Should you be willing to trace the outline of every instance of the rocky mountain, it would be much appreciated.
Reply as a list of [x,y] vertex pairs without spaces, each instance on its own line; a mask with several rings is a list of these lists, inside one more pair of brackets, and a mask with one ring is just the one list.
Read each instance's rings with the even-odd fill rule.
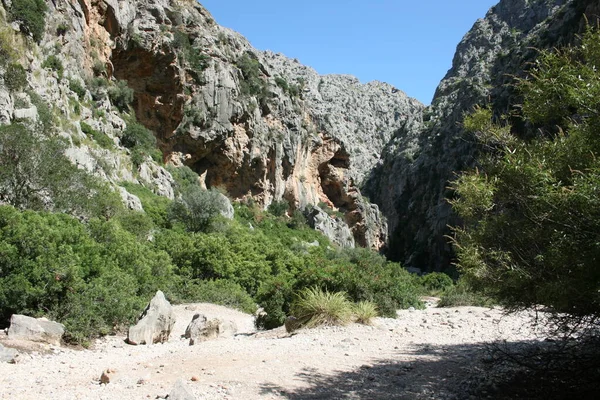
[[[451,259],[447,225],[457,223],[445,199],[452,194],[446,189],[455,172],[472,165],[475,146],[460,129],[461,116],[477,104],[491,103],[499,113],[518,103],[518,94],[507,84],[537,53],[529,47],[547,47],[570,41],[582,29],[584,13],[592,20],[599,7],[596,0],[503,0],[475,25],[458,46],[451,70],[440,84],[431,107],[426,107],[392,86],[378,82],[363,84],[351,76],[317,74],[314,70],[280,54],[256,50],[240,34],[218,25],[207,10],[194,0],[3,0],[0,10],[0,53],[7,61],[0,63],[0,123],[53,118],[56,132],[69,142],[68,156],[74,163],[116,185],[123,182],[139,183],[164,196],[174,198],[173,176],[161,165],[188,166],[200,175],[203,186],[223,189],[232,199],[266,206],[287,202],[290,214],[298,209],[306,214],[310,223],[341,245],[386,249],[391,257],[415,268],[446,269]],[[133,153],[123,132],[136,121],[152,131],[162,154],[153,157]],[[25,3],[46,4],[45,23],[38,32],[14,11]],[[26,86],[9,85],[9,67],[18,64],[26,73]],[[139,199],[118,186],[124,200],[131,208],[142,209]],[[127,103],[132,105],[134,116],[128,114]]]
[[[464,115],[472,111],[476,105],[490,105],[498,116],[507,113],[519,104],[519,94],[514,87],[515,77],[523,77],[530,63],[534,61],[539,49],[554,47],[569,43],[585,28],[585,21],[597,20],[600,2],[588,0],[502,0],[488,12],[485,18],[478,20],[458,45],[452,66],[438,87],[431,106],[424,111],[424,128],[399,133],[387,144],[382,157],[384,161],[373,170],[366,185],[366,191],[379,206],[389,222],[390,241],[388,256],[410,266],[428,270],[443,270],[451,266],[452,252],[447,235],[451,233],[449,227],[461,224],[453,214],[447,199],[453,196],[447,185],[461,170],[474,166],[476,149],[474,138],[465,135],[461,125]],[[521,123],[522,134],[528,128]]]
[[[291,210],[310,211],[316,227],[325,231],[335,242],[347,246],[361,245],[381,249],[387,241],[387,224],[377,207],[362,196],[359,185],[379,161],[383,148],[396,132],[420,121],[424,106],[388,84],[374,82],[364,85],[350,76],[320,76],[313,70],[281,55],[256,50],[240,35],[217,24],[206,9],[195,1],[178,0],[138,1],[55,0],[47,3],[46,26],[38,46],[24,46],[20,61],[27,71],[28,83],[66,122],[60,131],[73,142],[69,154],[75,163],[116,183],[123,180],[143,183],[161,195],[173,197],[171,174],[148,158],[137,168],[129,164],[119,136],[129,122],[105,93],[122,81],[133,90],[133,107],[138,121],[154,132],[165,162],[175,165],[187,165],[199,174],[205,187],[224,189],[234,200],[253,201],[264,207],[274,202],[288,201]],[[27,94],[0,92],[3,123],[11,122],[26,109],[36,118]],[[110,137],[121,151],[105,151],[90,143],[83,143],[82,123]],[[77,106],[79,116],[72,111],[74,101],[73,80],[85,86],[82,101]],[[50,58],[61,63],[61,71],[47,67],[43,62]],[[28,31],[16,21],[8,29]],[[10,12],[12,2],[4,1],[4,12]]]

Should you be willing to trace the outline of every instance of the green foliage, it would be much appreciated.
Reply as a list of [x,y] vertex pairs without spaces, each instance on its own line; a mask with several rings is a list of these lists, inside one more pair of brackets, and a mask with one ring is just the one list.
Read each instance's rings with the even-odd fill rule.
[[121,144],[126,147],[132,150],[131,155],[131,159],[134,165],[139,166],[145,161],[147,157],[151,157],[157,163],[162,164],[163,160],[162,152],[156,147],[156,139],[151,131],[133,119],[127,120],[127,126],[121,136]]
[[171,221],[183,224],[189,232],[198,232],[205,231],[220,213],[226,210],[225,198],[216,190],[207,190],[203,189],[199,186],[188,186],[181,194],[181,198],[174,201],[168,208],[168,216]]
[[42,68],[45,68],[50,69],[57,72],[58,78],[61,80],[64,72],[64,67],[61,60],[55,55],[51,55],[46,58],[46,59],[42,64]]
[[260,69],[260,64],[258,60],[250,55],[250,53],[246,53],[237,60],[237,65],[241,72],[243,78],[240,83],[241,90],[242,94],[250,96],[256,96],[260,99],[264,100],[269,96],[268,85],[265,79],[263,79]]
[[333,292],[346,292],[353,302],[364,300],[374,302],[383,316],[395,317],[397,309],[412,307],[420,308],[424,307],[419,299],[422,289],[419,283],[419,277],[411,274],[398,264],[389,262],[376,253],[366,249],[356,248],[358,249],[347,249],[325,253],[323,257],[315,260],[315,264],[308,267],[298,275],[299,286],[304,287],[317,286]]
[[128,110],[130,106],[134,99],[134,90],[128,87],[127,81],[123,80],[118,80],[115,85],[109,87],[107,91],[109,98],[111,102],[119,111],[124,112]]
[[454,209],[464,219],[465,225],[455,229],[455,246],[458,256],[460,270],[468,284],[514,308],[544,306],[554,311],[577,317],[596,316],[600,315],[600,272],[596,261],[600,255],[598,243],[598,222],[600,218],[600,141],[597,133],[600,129],[600,76],[597,67],[600,57],[600,33],[589,31],[583,36],[581,46],[553,52],[542,52],[529,78],[518,84],[524,95],[523,120],[536,128],[536,134],[524,141],[511,133],[511,127],[492,122],[490,113],[479,110],[464,122],[475,133],[484,147],[479,159],[480,169],[465,173],[451,185],[459,196],[452,201]]
[[12,61],[16,59],[17,55],[15,49],[14,42],[14,36],[11,28],[0,27],[0,66],[5,66]]
[[70,90],[74,92],[78,96],[79,100],[83,100],[85,96],[86,90],[85,86],[81,83],[79,79],[70,79],[69,82],[69,86]]
[[15,21],[19,22],[21,30],[28,34],[31,34],[35,42],[39,43],[43,36],[45,28],[45,15],[47,10],[47,6],[44,0],[13,0],[9,13],[11,21]]
[[455,286],[449,287],[441,294],[441,298],[438,307],[455,307],[468,306],[487,307],[491,307],[496,304],[493,299],[485,296],[473,289],[464,279],[460,279]]
[[289,208],[289,203],[285,200],[281,200],[283,201],[275,201],[271,203],[268,207],[268,212],[269,212],[273,215],[279,217],[284,216],[287,212]]
[[27,75],[25,69],[20,64],[16,63],[11,63],[7,65],[6,71],[4,75],[4,83],[9,90],[13,92],[16,92],[20,91],[27,86]]
[[353,311],[353,305],[348,299],[345,293],[341,292],[331,293],[314,287],[304,289],[300,292],[292,305],[291,310],[292,315],[297,318],[300,326],[311,328],[324,325],[330,326],[337,325],[345,325],[352,321]]
[[110,137],[105,134],[94,129],[88,124],[85,122],[81,122],[80,125],[83,132],[89,137],[97,142],[102,148],[109,149],[114,149],[114,143]]
[[65,323],[67,330],[67,339],[83,343],[87,338],[108,333],[132,321],[159,285],[167,291],[172,276],[170,261],[165,253],[153,249],[119,227],[118,223],[94,220],[87,226],[69,216],[62,214],[38,213],[30,211],[20,212],[10,206],[0,206],[0,317],[0,323],[5,324],[13,313],[23,313],[36,316],[42,313]]
[[183,192],[187,190],[190,186],[199,186],[199,175],[190,168],[186,166],[175,167],[171,165],[167,165],[167,170],[172,176],[175,182],[175,189],[178,194]]
[[196,280],[191,282],[185,282],[179,292],[179,301],[192,302],[202,302],[222,305],[240,310],[240,311],[252,314],[256,312],[257,306],[255,302],[252,298],[240,285],[227,280],[218,279],[216,280]]
[[61,22],[57,27],[56,34],[59,36],[63,36],[69,31],[69,27],[65,22]]
[[370,325],[372,323],[372,319],[378,317],[377,307],[374,303],[367,301],[361,301],[354,305],[353,311],[354,317],[355,322],[366,325]]
[[434,293],[444,291],[449,289],[453,287],[454,283],[452,279],[446,274],[438,272],[434,272],[425,275],[421,277],[421,285],[427,290]]
[[291,97],[295,97],[299,96],[300,92],[300,88],[298,85],[290,84],[283,78],[278,76],[279,77],[275,77],[275,82],[284,92],[285,93],[289,94]]
[[27,91],[28,94],[31,100],[32,104],[36,107],[38,115],[38,119],[42,130],[44,134],[50,134],[54,131],[55,119],[48,104],[42,99],[40,95],[32,91]]
[[137,147],[142,148],[153,148],[156,144],[156,139],[151,131],[136,121],[130,120],[127,124],[126,128],[123,132],[121,138],[121,144],[125,147],[132,149]]
[[169,199],[157,195],[147,188],[141,185],[128,182],[122,182],[120,185],[126,189],[130,193],[138,197],[142,204],[144,211],[152,220],[156,226],[164,228],[169,226],[167,215],[167,208],[171,202]]
[[[208,67],[210,58],[206,55],[200,52],[201,51],[193,46],[188,35],[184,32],[178,29],[173,31],[174,39],[174,45],[179,51],[179,55],[184,64],[197,73],[201,72]],[[196,77],[196,78],[198,82],[198,77]]]
[[107,193],[106,186],[71,164],[64,154],[65,147],[62,141],[55,138],[40,138],[22,124],[12,124],[0,127],[0,200],[21,209],[35,209],[39,210],[50,209],[85,216],[112,215],[119,207],[115,201],[115,195]]

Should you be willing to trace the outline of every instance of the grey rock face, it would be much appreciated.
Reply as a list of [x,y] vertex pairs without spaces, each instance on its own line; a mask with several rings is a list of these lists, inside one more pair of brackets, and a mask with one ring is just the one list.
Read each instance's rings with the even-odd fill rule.
[[167,399],[172,400],[196,400],[195,395],[191,391],[183,380],[178,379],[168,394]]
[[347,224],[336,217],[332,217],[316,205],[311,211],[307,213],[307,219],[309,226],[325,235],[334,243],[342,247],[346,247],[353,248],[355,245],[354,238]]
[[18,351],[14,349],[10,348],[7,348],[0,344],[0,363],[15,363],[18,356]]
[[209,320],[207,320],[206,316],[199,314],[195,314],[186,329],[184,336],[185,338],[190,339],[190,346],[199,342],[219,338],[226,338],[234,336],[237,332],[237,328],[234,322],[226,320],[222,320],[217,318]]
[[64,325],[42,318],[37,319],[23,315],[15,314],[11,316],[10,325],[8,332],[8,337],[11,339],[23,340],[46,343],[59,346],[64,332]]
[[168,340],[172,329],[175,323],[175,316],[171,305],[166,299],[162,291],[157,291],[156,295],[152,299],[142,314],[137,324],[129,328],[127,342],[134,345],[162,343]]
[[119,186],[118,188],[119,192],[120,195],[124,203],[128,209],[136,211],[144,211],[140,199],[136,196],[130,193],[124,188]]
[[449,181],[455,179],[456,174],[474,164],[476,147],[473,139],[466,136],[461,127],[464,114],[472,111],[475,105],[491,104],[497,114],[507,112],[518,100],[518,94],[508,85],[537,54],[530,47],[544,48],[567,42],[570,35],[581,26],[579,22],[586,7],[582,3],[598,3],[593,1],[545,0],[503,0],[489,11],[485,18],[478,20],[458,45],[452,67],[438,87],[431,107],[425,110],[425,126],[415,121],[388,143],[383,155],[384,162],[373,171],[367,185],[367,193],[380,207],[389,222],[390,241],[388,255],[406,265],[426,270],[440,270],[449,266],[452,254],[446,235],[450,234],[448,226],[460,224],[446,199],[452,194],[448,189]]

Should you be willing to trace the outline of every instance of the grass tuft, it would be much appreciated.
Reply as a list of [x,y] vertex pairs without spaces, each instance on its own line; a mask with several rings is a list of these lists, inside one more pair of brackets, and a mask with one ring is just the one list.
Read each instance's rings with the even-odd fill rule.
[[339,325],[345,325],[352,321],[353,311],[353,306],[344,292],[331,293],[317,288],[306,288],[299,293],[291,308],[292,313],[297,319],[302,327],[312,328],[324,325],[328,326]]

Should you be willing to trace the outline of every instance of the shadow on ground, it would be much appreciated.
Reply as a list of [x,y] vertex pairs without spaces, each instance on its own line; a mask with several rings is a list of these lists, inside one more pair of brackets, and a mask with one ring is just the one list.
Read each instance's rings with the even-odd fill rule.
[[556,369],[552,371],[544,370],[532,371],[507,361],[506,357],[500,357],[498,352],[518,352],[519,354],[540,346],[540,342],[524,342],[441,346],[422,346],[410,352],[403,352],[388,360],[382,360],[348,371],[342,371],[325,375],[314,369],[305,369],[297,375],[303,387],[292,390],[272,384],[263,384],[262,394],[275,394],[291,400],[336,399],[404,399],[408,400],[437,399],[541,399],[545,400],[564,399],[596,399],[600,389],[600,370],[590,371],[577,371]]

